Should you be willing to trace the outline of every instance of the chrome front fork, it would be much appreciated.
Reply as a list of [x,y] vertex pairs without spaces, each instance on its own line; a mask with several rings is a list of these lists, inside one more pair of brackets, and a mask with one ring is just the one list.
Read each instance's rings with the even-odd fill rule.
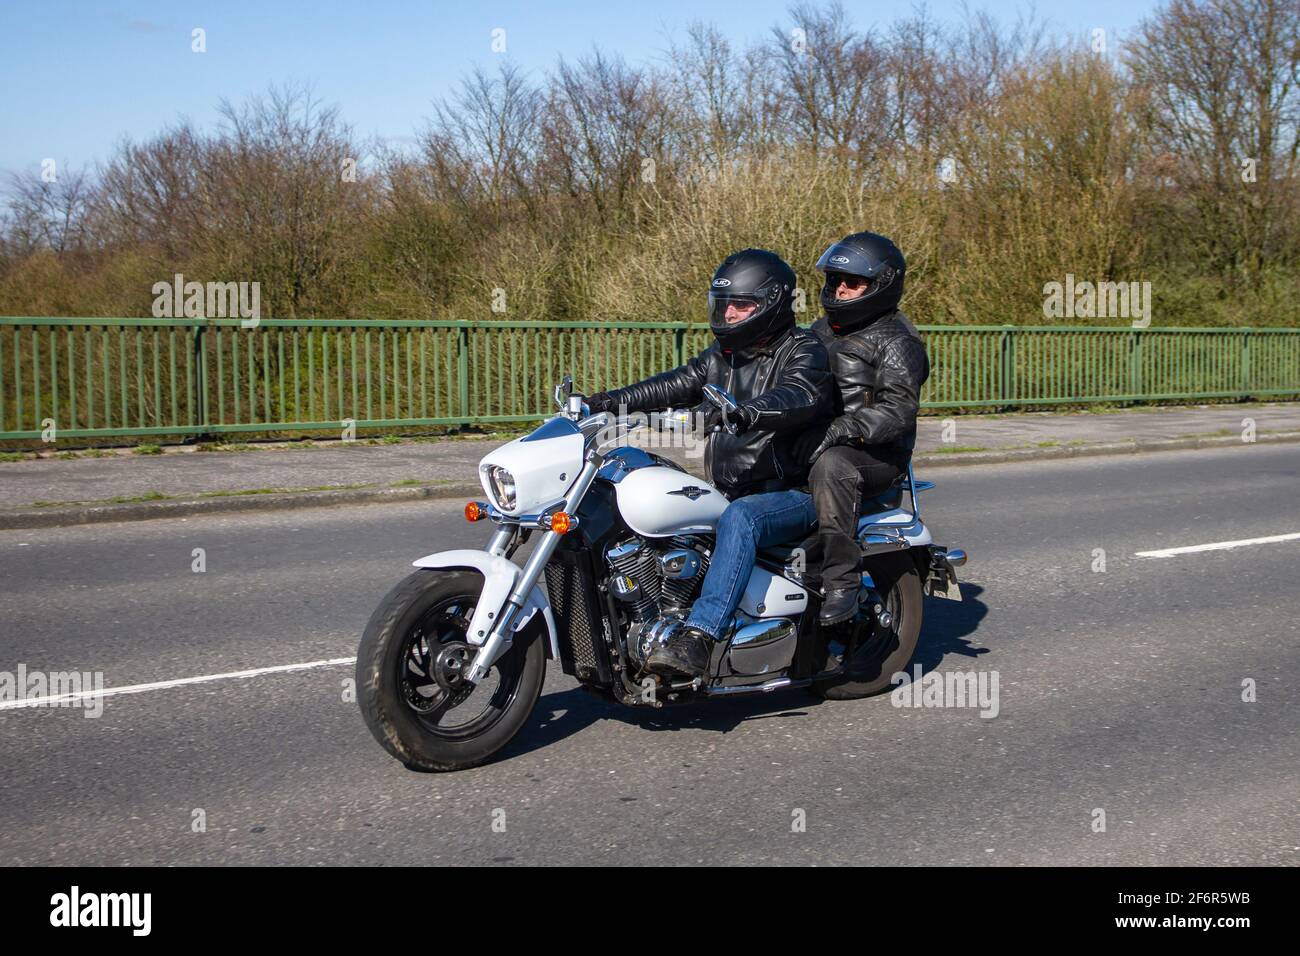
[[[558,545],[561,534],[548,530],[534,549],[496,619],[496,623],[476,655],[471,666],[464,674],[464,679],[475,684],[485,677],[493,664],[509,647],[512,640],[513,624],[543,572]],[[561,507],[571,515],[589,488],[600,466],[599,456],[591,454]],[[512,528],[503,536],[504,527],[498,527],[490,540],[488,550],[497,554],[496,547],[505,550],[514,532]]]
[[497,525],[490,538],[486,549],[489,554],[505,557],[515,537],[519,532],[517,525],[502,523]]

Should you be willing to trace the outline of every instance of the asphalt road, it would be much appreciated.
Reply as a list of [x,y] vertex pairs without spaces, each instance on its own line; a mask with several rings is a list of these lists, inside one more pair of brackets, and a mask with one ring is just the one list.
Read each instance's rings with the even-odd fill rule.
[[[998,716],[988,719],[972,708],[896,708],[889,697],[824,704],[799,691],[656,712],[626,709],[586,695],[553,665],[533,719],[493,764],[441,776],[408,771],[377,747],[345,693],[350,664],[152,689],[104,699],[102,716],[89,720],[79,708],[0,709],[0,862],[11,864],[847,863],[862,864],[1295,864],[1300,861],[1300,539],[1147,559],[1135,552],[1300,532],[1300,445],[1279,445],[944,470],[922,503],[937,540],[969,549],[962,605],[930,599],[917,660],[928,670],[998,673]],[[0,671],[101,670],[109,688],[350,657],[370,610],[421,553],[482,543],[487,529],[464,524],[455,502],[311,510],[0,533]],[[192,571],[193,549],[205,549],[206,572]],[[1245,680],[1253,680],[1258,700],[1242,701]],[[1107,570],[1092,570],[1101,547]]]

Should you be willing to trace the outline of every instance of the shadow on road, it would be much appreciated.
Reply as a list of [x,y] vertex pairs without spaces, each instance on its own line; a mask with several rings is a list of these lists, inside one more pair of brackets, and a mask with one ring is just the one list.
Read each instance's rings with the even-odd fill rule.
[[[700,729],[727,733],[743,722],[762,719],[795,719],[806,716],[811,709],[824,704],[804,689],[652,709],[622,705],[577,687],[562,691],[541,696],[526,727],[495,759],[504,761],[555,744],[603,720],[616,720],[645,731],[655,732]],[[985,590],[976,584],[962,582],[962,602],[926,598],[925,621],[913,664],[920,664],[925,673],[937,668],[948,655],[972,658],[988,653],[988,648],[974,646],[968,637],[974,633],[987,613],[987,606],[977,598]]]
[[911,666],[921,665],[923,672],[935,670],[949,654],[973,659],[990,652],[988,648],[976,646],[967,638],[975,633],[988,612],[987,605],[978,598],[986,589],[972,582],[962,582],[960,586],[963,600],[959,602],[938,598],[925,598],[923,628]]

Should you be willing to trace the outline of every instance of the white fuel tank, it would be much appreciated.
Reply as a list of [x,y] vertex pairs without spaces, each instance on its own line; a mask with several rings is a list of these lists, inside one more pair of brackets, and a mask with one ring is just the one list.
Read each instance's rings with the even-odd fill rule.
[[728,502],[722,493],[704,481],[677,469],[664,466],[640,468],[626,475],[615,485],[617,502],[622,517],[633,531],[644,537],[663,537],[686,533],[712,531]]

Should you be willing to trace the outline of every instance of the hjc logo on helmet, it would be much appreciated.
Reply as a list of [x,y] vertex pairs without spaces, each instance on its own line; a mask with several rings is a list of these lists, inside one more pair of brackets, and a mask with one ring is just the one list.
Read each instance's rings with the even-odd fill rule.
[[731,285],[731,280],[726,278],[718,278],[713,281],[712,285],[715,287],[726,287]]
[[830,261],[837,264],[846,264],[850,262],[850,259],[846,256],[839,255],[831,258]]

